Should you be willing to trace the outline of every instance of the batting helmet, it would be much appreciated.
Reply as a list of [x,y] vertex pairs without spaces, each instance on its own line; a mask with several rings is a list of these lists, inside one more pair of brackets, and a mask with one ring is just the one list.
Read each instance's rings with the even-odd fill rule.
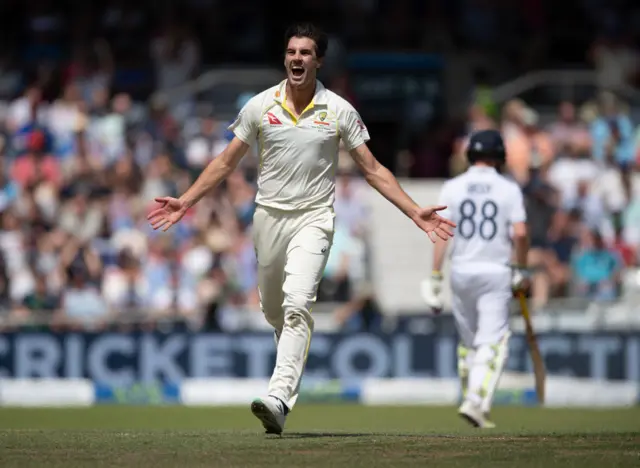
[[505,146],[500,132],[496,130],[484,130],[475,133],[471,136],[467,150],[467,158],[471,164],[479,160],[492,160],[500,163],[504,163],[506,159],[506,155]]

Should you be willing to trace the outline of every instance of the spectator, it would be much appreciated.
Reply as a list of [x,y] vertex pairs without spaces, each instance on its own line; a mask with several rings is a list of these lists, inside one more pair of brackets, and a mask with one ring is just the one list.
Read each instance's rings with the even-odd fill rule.
[[13,318],[13,311],[15,306],[15,302],[11,296],[11,289],[10,278],[4,257],[0,252],[0,322],[11,321]]
[[[14,156],[18,156],[30,151],[40,151],[45,153],[49,153],[53,151],[53,137],[48,128],[46,121],[43,117],[42,105],[39,100],[39,93],[34,97],[30,97],[28,103],[29,107],[27,117],[13,128],[9,127],[11,147]],[[36,93],[36,91],[31,92]]]
[[139,261],[130,250],[123,249],[119,254],[115,265],[110,266],[105,269],[101,288],[106,304],[113,314],[117,314],[126,321],[132,319],[138,318],[137,311],[144,310],[146,304],[146,300],[149,293]]
[[64,89],[62,97],[54,102],[49,111],[47,121],[48,127],[51,131],[55,139],[54,151],[56,156],[61,159],[65,159],[74,154],[75,150],[76,132],[83,121],[83,115],[80,108],[81,97],[79,88],[74,84],[68,84]]
[[552,161],[554,157],[553,145],[547,133],[539,127],[539,116],[535,111],[529,108],[518,109],[513,124],[514,126],[506,137],[505,142],[507,153],[507,159],[506,166],[514,178],[521,184],[526,184],[530,166],[548,166]]
[[58,294],[50,290],[48,286],[46,276],[42,274],[37,274],[35,281],[35,286],[34,290],[25,296],[21,304],[22,307],[18,309],[23,320],[28,320],[30,316],[36,313],[40,313],[40,320],[51,321],[55,319],[60,307],[60,298]]
[[633,126],[629,117],[622,112],[618,99],[612,93],[604,93],[600,96],[599,111],[599,115],[591,125],[591,135],[593,142],[593,155],[596,160],[600,162],[604,162],[608,152],[613,151],[616,163],[623,168],[628,168],[632,163],[634,158],[633,149]]
[[8,109],[7,124],[7,128],[10,133],[14,133],[25,126],[30,123],[35,123],[42,124],[45,119],[46,111],[46,107],[42,100],[42,89],[35,85],[27,86],[23,96],[13,101]]
[[527,183],[523,188],[530,238],[530,248],[528,256],[528,266],[533,269],[532,285],[533,291],[532,304],[535,311],[545,305],[549,299],[551,286],[549,278],[545,270],[551,250],[550,241],[556,240],[563,226],[563,219],[559,208],[560,198],[558,192],[547,182],[548,172],[548,165],[538,166],[539,160],[534,160],[526,177]]
[[58,232],[50,232],[35,239],[35,245],[32,252],[32,262],[36,275],[43,275],[47,281],[47,289],[57,294],[63,289],[65,277],[64,273],[60,267],[61,256],[60,255],[60,245],[67,239],[65,234]]
[[512,99],[505,104],[502,110],[502,115],[501,130],[505,139],[516,138],[522,137],[523,130],[521,125],[522,115],[527,106],[521,99]]
[[[20,192],[20,188],[16,181],[12,178],[8,179],[4,170],[0,170],[0,211],[3,211],[9,207],[18,200]],[[0,161],[0,167],[3,165]]]
[[89,273],[81,267],[71,267],[67,272],[69,284],[64,290],[61,298],[63,317],[63,323],[71,329],[80,329],[84,328],[93,329],[100,329],[108,322],[109,316],[109,312],[105,301],[96,285],[88,281]]
[[2,252],[3,263],[2,268],[6,269],[6,273],[9,278],[8,284],[9,288],[9,294],[12,300],[17,302],[21,301],[32,285],[32,278],[29,271],[28,242],[28,235],[22,227],[20,219],[14,211],[9,210],[2,213],[2,218],[0,234],[0,249]]
[[343,302],[348,301],[355,291],[362,288],[366,279],[364,273],[365,266],[364,262],[365,246],[364,242],[348,224],[337,225],[334,235],[332,248],[323,276],[321,291],[324,300]]
[[334,208],[336,216],[336,223],[344,228],[353,235],[360,238],[364,238],[366,232],[367,218],[367,207],[363,204],[364,192],[367,188],[363,180],[351,172],[339,174],[336,181],[336,188]]
[[[570,294],[571,274],[571,259],[580,237],[580,230],[582,229],[581,218],[581,213],[577,210],[572,210],[568,214],[565,222],[558,227],[557,232],[550,240],[550,250],[546,252],[543,258],[544,270],[546,277],[541,279],[543,291],[548,290],[548,297],[562,297]],[[541,295],[540,290],[533,294]]]
[[226,147],[227,143],[223,138],[221,134],[220,124],[214,118],[208,117],[202,120],[201,126],[197,135],[191,138],[187,146],[186,154],[187,162],[194,175],[196,175],[216,156]]
[[103,214],[101,209],[96,201],[90,199],[90,195],[81,190],[73,195],[71,199],[62,207],[59,219],[59,227],[68,234],[77,238],[82,242],[86,242],[98,236],[102,228],[103,218]]
[[622,225],[622,239],[627,245],[635,247],[635,251],[640,255],[640,196],[636,193],[630,204],[626,208],[621,217]]
[[42,182],[47,182],[57,187],[61,182],[61,174],[59,162],[52,155],[45,152],[45,135],[41,132],[33,132],[28,135],[26,148],[27,153],[20,157],[14,162],[11,175],[13,179],[23,188],[35,184]]
[[255,190],[247,181],[243,173],[239,171],[235,171],[226,179],[226,184],[229,200],[237,218],[240,222],[243,228],[249,226],[252,222],[253,217],[255,210]]
[[577,119],[575,105],[567,100],[560,103],[558,110],[558,118],[549,128],[549,134],[557,154],[562,155],[566,154],[572,151],[572,147],[578,142],[584,142],[586,145],[589,135],[588,130],[584,124]]
[[631,185],[628,169],[618,167],[616,163],[614,147],[610,146],[605,157],[605,165],[599,172],[597,177],[591,187],[591,191],[596,199],[594,202],[600,204],[601,218],[601,223],[597,226],[608,241],[614,241],[614,231],[619,233],[620,220],[623,212],[630,201],[632,196],[631,191]]
[[549,183],[559,192],[560,198],[560,204],[565,211],[569,211],[577,207],[578,193],[580,184],[590,184],[595,181],[598,176],[599,168],[596,162],[591,158],[590,151],[591,149],[588,138],[583,135],[574,135],[573,139],[564,142],[563,146],[564,150],[558,153],[555,159],[549,168],[548,179]]
[[108,99],[108,94],[106,88],[99,88],[95,91],[98,95],[97,102],[99,108],[94,108],[88,130],[90,134],[90,140],[92,144],[91,151],[92,154],[99,157],[104,166],[110,166],[114,164],[126,154],[126,138],[128,126],[127,115],[131,107],[130,97],[126,94],[118,94],[113,98],[110,110],[107,105]]
[[618,225],[616,227],[614,240],[611,245],[612,250],[617,254],[622,261],[624,267],[634,267],[638,266],[638,254],[636,249],[632,245],[628,244],[624,237],[622,226]]
[[157,155],[155,159],[151,161],[147,167],[147,175],[143,183],[141,195],[145,200],[151,200],[164,194],[169,194],[169,196],[179,196],[178,185],[176,179],[176,175],[169,155],[163,152]]
[[167,239],[158,238],[150,241],[149,252],[143,266],[143,273],[147,287],[146,303],[148,310],[146,320],[151,323],[169,317],[177,318],[193,316],[197,309],[197,288],[193,277],[183,269],[176,251],[172,249]]
[[578,294],[593,300],[613,300],[619,295],[620,277],[622,263],[618,255],[605,247],[602,237],[599,233],[585,228],[581,240],[579,249],[573,262],[572,268]]
[[251,239],[247,230],[243,228],[242,220],[238,218],[237,225],[237,230],[234,236],[234,241],[229,251],[224,254],[221,259],[221,267],[233,291],[234,296],[242,298],[242,304],[248,304],[257,305],[259,301],[257,291],[257,261],[255,257],[255,251]]
[[634,82],[640,70],[640,55],[637,50],[632,47],[629,40],[620,34],[614,34],[607,36],[600,36],[595,40],[591,50],[591,59],[598,75],[598,84],[601,89],[616,91]]

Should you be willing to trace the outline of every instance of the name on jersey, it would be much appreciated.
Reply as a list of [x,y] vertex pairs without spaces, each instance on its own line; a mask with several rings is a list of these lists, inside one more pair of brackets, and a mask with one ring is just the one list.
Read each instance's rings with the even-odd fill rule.
[[491,190],[491,186],[490,184],[478,183],[468,184],[467,190],[469,194],[486,194],[490,192]]

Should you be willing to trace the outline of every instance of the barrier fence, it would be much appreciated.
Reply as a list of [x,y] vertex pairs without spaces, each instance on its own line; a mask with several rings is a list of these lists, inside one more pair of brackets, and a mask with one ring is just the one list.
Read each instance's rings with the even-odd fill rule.
[[[11,333],[0,336],[0,405],[89,405],[100,403],[215,405],[243,404],[264,392],[275,361],[275,349],[272,335],[268,333],[241,334],[175,333]],[[365,404],[454,404],[460,398],[456,375],[456,337],[452,334],[379,334],[358,333],[354,334],[316,334],[312,342],[300,401],[344,401]],[[640,333],[603,333],[546,333],[539,336],[539,343],[548,371],[547,394],[549,406],[576,405],[628,405],[637,402],[640,382]],[[530,361],[525,336],[516,333],[511,340],[506,376],[501,383],[497,404],[535,404],[536,400]]]

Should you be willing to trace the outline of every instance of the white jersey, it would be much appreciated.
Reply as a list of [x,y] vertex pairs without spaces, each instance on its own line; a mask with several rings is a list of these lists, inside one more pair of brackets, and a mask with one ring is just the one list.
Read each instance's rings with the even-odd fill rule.
[[234,123],[229,127],[239,139],[250,145],[254,143],[258,144],[259,158],[258,192],[255,201],[260,205],[285,211],[304,210],[333,206],[335,196],[335,175],[338,162],[339,144],[341,138],[347,150],[352,150],[369,140],[369,134],[356,110],[345,100],[325,87],[317,80],[315,96],[309,105],[297,119],[287,104],[286,91],[286,79],[279,84],[255,96],[243,107]]
[[521,188],[514,182],[499,174],[494,168],[483,166],[472,166],[464,173],[446,182],[441,193],[439,203],[448,207],[442,215],[454,221],[457,225],[450,255],[452,266],[476,264],[480,266],[491,264],[505,266],[510,265],[512,256],[511,225],[520,222],[526,222],[526,215]]

